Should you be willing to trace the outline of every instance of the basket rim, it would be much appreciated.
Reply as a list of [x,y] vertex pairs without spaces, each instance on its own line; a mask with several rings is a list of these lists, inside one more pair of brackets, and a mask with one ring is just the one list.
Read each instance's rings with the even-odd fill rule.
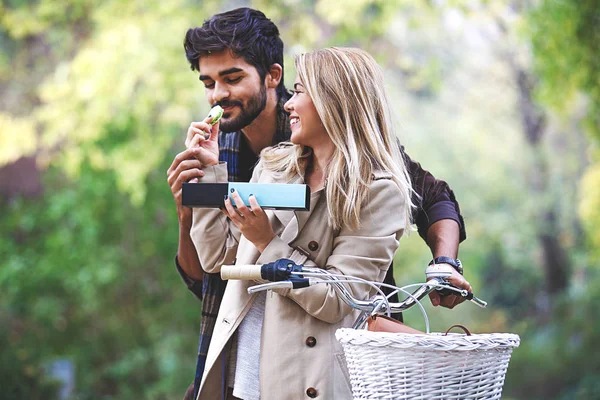
[[519,335],[512,333],[489,333],[473,334],[469,336],[463,333],[449,333],[445,336],[444,333],[438,332],[427,334],[392,333],[384,332],[376,332],[365,330],[357,330],[349,328],[338,328],[335,335],[337,340],[341,343],[345,343],[379,347],[387,345],[391,346],[410,347],[426,347],[435,350],[444,350],[448,347],[459,350],[462,347],[472,351],[475,347],[481,349],[502,349],[515,348],[520,345],[520,339]]

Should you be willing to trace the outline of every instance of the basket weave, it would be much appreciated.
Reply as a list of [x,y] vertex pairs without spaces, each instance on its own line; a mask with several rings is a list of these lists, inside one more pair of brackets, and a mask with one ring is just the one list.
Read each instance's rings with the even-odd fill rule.
[[351,382],[354,399],[500,399],[506,372],[513,348],[518,347],[520,340],[517,334],[476,334],[469,336],[462,334],[451,333],[446,336],[438,333],[426,334],[385,333],[341,328],[336,331],[336,338],[343,346]]

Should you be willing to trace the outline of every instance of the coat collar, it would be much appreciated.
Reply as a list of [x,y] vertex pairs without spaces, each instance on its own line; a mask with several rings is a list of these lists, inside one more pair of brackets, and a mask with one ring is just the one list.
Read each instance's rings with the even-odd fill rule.
[[391,179],[392,178],[392,174],[389,172],[384,170],[378,169],[376,169],[372,171],[372,176],[373,180],[387,179]]

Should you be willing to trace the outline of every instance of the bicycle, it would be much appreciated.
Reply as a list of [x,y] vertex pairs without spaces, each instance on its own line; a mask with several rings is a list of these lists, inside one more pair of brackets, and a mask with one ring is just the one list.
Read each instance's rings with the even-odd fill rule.
[[[330,284],[341,299],[349,305],[361,312],[351,328],[341,328],[336,331],[336,339],[342,344],[350,377],[354,399],[500,399],[505,376],[513,349],[519,346],[520,340],[518,335],[508,333],[472,334],[465,328],[466,334],[448,333],[430,333],[428,316],[419,301],[434,290],[453,291],[483,308],[488,304],[467,291],[454,287],[446,280],[452,273],[427,271],[427,282],[399,287],[373,282],[350,276],[333,274],[321,268],[298,265],[287,258],[263,265],[223,266],[220,273],[223,279],[254,280],[264,282],[248,288],[249,293],[278,288],[298,289],[317,284]],[[425,320],[426,333],[393,333],[364,329],[380,316],[405,311],[415,305],[420,308]],[[355,299],[343,284],[360,282],[373,286],[379,294],[369,300]],[[380,286],[387,286],[408,296],[401,303],[390,303],[381,290]],[[416,290],[410,294],[406,289],[417,286]]]

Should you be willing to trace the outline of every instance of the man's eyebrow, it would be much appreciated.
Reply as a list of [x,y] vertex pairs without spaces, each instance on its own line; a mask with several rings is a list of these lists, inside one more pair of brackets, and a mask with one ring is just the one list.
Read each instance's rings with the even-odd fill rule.
[[[236,67],[233,67],[226,70],[221,71],[217,74],[222,77],[226,75],[240,72],[244,72],[244,70]],[[199,80],[203,81],[204,80],[211,79],[210,76],[206,75],[200,75],[199,78]]]

